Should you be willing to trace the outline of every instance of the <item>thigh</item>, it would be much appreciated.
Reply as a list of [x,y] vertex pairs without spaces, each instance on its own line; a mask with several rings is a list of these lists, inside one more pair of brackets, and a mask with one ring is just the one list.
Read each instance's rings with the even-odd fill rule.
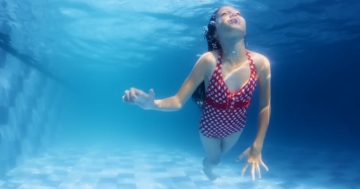
[[239,138],[242,132],[242,130],[241,130],[221,139],[222,140],[221,143],[221,153],[226,153],[235,145]]
[[206,153],[207,157],[212,159],[217,158],[221,153],[221,139],[219,138],[212,138],[204,136],[201,132],[200,134],[200,138]]

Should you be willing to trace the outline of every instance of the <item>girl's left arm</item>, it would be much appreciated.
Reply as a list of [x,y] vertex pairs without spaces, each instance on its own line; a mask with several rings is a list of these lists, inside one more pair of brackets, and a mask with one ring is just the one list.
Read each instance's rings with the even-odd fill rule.
[[261,59],[261,66],[258,72],[258,76],[259,96],[259,107],[258,128],[255,140],[252,146],[256,148],[256,149],[261,150],[263,146],[264,139],[266,134],[269,123],[271,110],[270,99],[271,101],[271,74],[270,63],[268,59],[264,56]]

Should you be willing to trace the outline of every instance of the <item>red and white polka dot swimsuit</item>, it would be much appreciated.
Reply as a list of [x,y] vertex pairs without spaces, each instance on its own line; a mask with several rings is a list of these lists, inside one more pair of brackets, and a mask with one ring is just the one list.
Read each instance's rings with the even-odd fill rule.
[[245,127],[247,110],[251,100],[251,98],[256,86],[257,74],[255,66],[248,52],[246,52],[250,66],[251,73],[248,82],[239,90],[235,92],[230,92],[225,83],[223,79],[221,71],[222,63],[222,54],[220,50],[217,63],[216,68],[210,80],[209,85],[206,91],[206,98],[205,102],[202,116],[200,122],[200,132],[205,136],[215,138],[222,138],[241,130]]

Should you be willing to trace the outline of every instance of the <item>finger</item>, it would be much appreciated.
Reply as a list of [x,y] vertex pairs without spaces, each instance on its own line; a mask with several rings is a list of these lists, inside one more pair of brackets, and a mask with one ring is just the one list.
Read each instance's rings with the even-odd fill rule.
[[258,173],[258,177],[261,178],[260,168],[259,163],[256,163],[256,172]]
[[126,102],[131,103],[131,104],[135,102],[134,101],[133,98],[132,100],[130,96],[130,92],[131,91],[127,90],[125,92],[125,98]]
[[255,180],[255,163],[252,163],[251,173],[252,177],[252,180]]
[[249,149],[245,150],[242,154],[239,155],[236,161],[238,162],[239,161],[245,156],[248,154]]
[[125,102],[129,102],[130,101],[129,96],[129,90],[125,90],[124,94],[125,92],[124,96],[124,100]]
[[153,89],[150,89],[149,92],[149,97],[150,99],[154,99],[155,98],[155,94]]
[[144,95],[145,93],[145,95],[147,94],[143,91],[139,89],[133,89],[135,90],[135,94],[136,96],[140,95]]
[[130,88],[130,99],[134,100],[136,97],[136,89],[134,88]]
[[241,175],[243,177],[246,170],[249,164],[247,163],[246,163],[242,170]]
[[236,160],[236,162],[238,162],[246,155],[242,154],[241,155],[240,154]]
[[267,166],[264,164],[262,160],[260,160],[260,165],[262,165],[265,169],[267,172],[269,170]]

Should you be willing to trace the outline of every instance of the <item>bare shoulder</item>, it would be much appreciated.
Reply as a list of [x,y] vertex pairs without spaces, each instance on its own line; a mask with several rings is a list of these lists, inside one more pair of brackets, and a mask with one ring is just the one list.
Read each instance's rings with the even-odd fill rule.
[[203,54],[202,55],[199,59],[199,61],[206,62],[206,64],[212,65],[216,64],[217,57],[219,52],[217,51],[208,51],[210,52],[206,52]]
[[201,64],[201,67],[204,69],[206,69],[207,74],[211,73],[214,69],[216,65],[217,57],[219,52],[217,51],[210,51],[208,52],[204,52],[206,53],[202,54],[198,60],[197,64]]
[[265,56],[259,53],[253,51],[247,50],[248,51],[250,55],[253,60],[257,70],[259,71],[257,72],[261,71],[265,71],[270,69],[270,63],[269,59]]

